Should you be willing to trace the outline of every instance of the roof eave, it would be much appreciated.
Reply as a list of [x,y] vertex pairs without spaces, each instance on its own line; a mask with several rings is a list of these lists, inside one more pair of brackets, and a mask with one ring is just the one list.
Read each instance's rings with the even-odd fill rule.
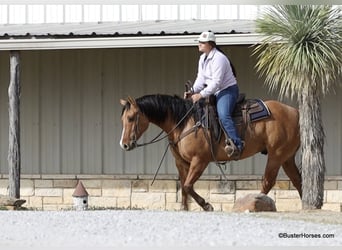
[[[147,36],[113,37],[105,37],[71,38],[55,38],[51,37],[43,38],[31,38],[27,39],[23,38],[19,39],[6,39],[0,40],[0,50],[45,50],[68,49],[85,49],[108,48],[122,48],[145,47],[170,47],[189,46],[193,46],[196,44],[195,40],[199,35],[164,35],[162,36]],[[259,34],[253,33],[243,34],[225,34],[217,35],[217,44],[222,45],[247,45],[260,43],[263,37]]]

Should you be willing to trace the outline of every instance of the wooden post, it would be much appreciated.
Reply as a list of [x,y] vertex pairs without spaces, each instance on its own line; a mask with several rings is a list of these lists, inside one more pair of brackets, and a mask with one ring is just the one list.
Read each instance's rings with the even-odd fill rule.
[[21,166],[20,141],[20,78],[19,80],[20,72],[20,55],[19,51],[10,51],[10,81],[8,90],[9,100],[9,149],[8,154],[9,176],[9,197],[14,198],[20,198],[20,170]]

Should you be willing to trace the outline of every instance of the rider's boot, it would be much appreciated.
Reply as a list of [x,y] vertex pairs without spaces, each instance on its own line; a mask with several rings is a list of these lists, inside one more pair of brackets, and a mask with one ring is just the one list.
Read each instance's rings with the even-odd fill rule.
[[227,139],[229,140],[226,140],[226,145],[224,149],[230,159],[235,160],[239,160],[242,152],[244,148],[244,142],[242,141],[240,145],[236,145],[231,139]]

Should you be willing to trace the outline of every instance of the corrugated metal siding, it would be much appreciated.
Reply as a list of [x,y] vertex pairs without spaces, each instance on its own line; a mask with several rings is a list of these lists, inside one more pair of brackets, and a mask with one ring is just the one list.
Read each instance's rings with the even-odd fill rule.
[[[21,104],[22,173],[31,174],[153,174],[166,147],[167,141],[134,150],[130,152],[124,152],[119,146],[121,131],[121,107],[118,100],[129,95],[136,97],[146,94],[157,93],[177,94],[182,95],[185,81],[196,77],[198,54],[196,47],[179,47],[173,48],[98,49],[87,50],[29,51],[21,51],[21,75],[22,91]],[[341,100],[342,92],[339,88],[336,95],[332,94],[325,99],[323,107],[323,116],[325,120],[325,130],[327,135],[326,152],[327,175],[341,175],[341,152],[342,104]],[[249,97],[272,98],[255,73],[253,60],[249,57],[251,49],[245,46],[223,47],[234,63],[238,71],[238,78],[242,92],[246,92]],[[0,52],[0,173],[7,173],[8,126],[7,89],[9,81],[9,52]],[[226,174],[262,174],[266,163],[266,157],[261,154],[243,161],[233,162],[227,166]],[[160,173],[170,174],[177,173],[172,155],[168,154],[161,168]],[[141,140],[148,141],[159,132],[159,128],[152,126]],[[207,170],[207,174],[220,174],[216,166],[212,165]]]
[[[335,93],[330,94],[324,99],[322,107],[322,114],[325,132],[326,137],[325,144],[325,159],[327,170],[327,174],[336,175],[342,175],[342,97],[342,90],[341,85],[334,91]],[[341,78],[340,83],[342,82]]]
[[8,128],[9,124],[8,115],[8,96],[7,92],[9,81],[9,58],[8,53],[0,53],[0,173],[8,172],[7,162],[8,142]]

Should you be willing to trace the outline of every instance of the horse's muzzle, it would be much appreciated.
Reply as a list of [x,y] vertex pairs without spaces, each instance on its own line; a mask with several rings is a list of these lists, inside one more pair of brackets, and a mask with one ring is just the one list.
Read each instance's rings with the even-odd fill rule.
[[120,144],[121,148],[126,151],[129,151],[135,148],[136,148],[137,144],[136,141],[131,141],[127,144]]

